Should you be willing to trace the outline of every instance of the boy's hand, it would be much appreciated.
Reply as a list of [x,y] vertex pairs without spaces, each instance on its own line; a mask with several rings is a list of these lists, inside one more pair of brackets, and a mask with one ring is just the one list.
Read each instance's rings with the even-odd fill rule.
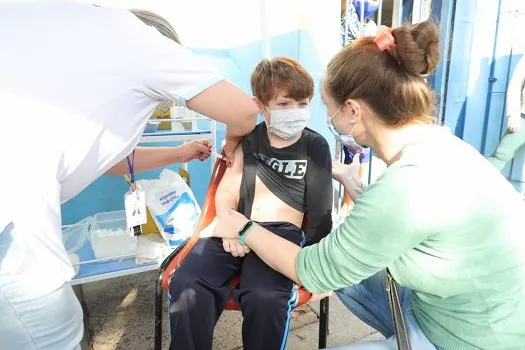
[[242,245],[237,238],[223,238],[223,246],[224,250],[232,255],[232,256],[237,257],[243,257],[248,254],[250,250],[246,245]]

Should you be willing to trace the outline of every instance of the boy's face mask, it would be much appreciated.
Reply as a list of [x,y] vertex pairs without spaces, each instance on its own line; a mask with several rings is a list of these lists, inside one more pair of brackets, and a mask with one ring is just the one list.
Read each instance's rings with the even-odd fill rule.
[[289,140],[299,135],[305,129],[310,117],[310,107],[304,108],[270,110],[270,122],[267,126],[269,132],[278,137],[285,140]]

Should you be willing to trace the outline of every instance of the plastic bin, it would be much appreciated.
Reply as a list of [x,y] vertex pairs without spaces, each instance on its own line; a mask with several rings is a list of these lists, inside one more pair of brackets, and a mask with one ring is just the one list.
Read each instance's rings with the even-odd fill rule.
[[69,258],[74,269],[76,274],[78,274],[80,267],[81,262],[79,257],[80,253],[85,247],[86,241],[89,241],[90,235],[90,231],[93,221],[92,217],[87,217],[74,224],[62,226],[62,232],[63,242],[66,249],[68,253]]
[[74,224],[62,226],[62,233],[64,245],[68,253],[76,253],[84,244],[87,238],[89,238],[89,234],[93,220],[92,217],[87,217]]
[[131,256],[137,253],[137,237],[132,236],[127,229],[127,227],[125,211],[104,212],[100,213],[94,215],[91,227],[91,244],[96,259],[109,259],[114,258],[116,259]]

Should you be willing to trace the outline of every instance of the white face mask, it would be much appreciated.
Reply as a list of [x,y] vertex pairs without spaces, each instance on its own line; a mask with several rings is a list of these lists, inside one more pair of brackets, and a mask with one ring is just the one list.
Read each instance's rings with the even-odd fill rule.
[[274,110],[270,111],[270,124],[267,123],[267,127],[269,132],[282,139],[287,140],[292,139],[300,134],[306,126],[310,117],[310,108],[298,108],[296,109],[290,109]]
[[341,143],[349,148],[360,150],[366,147],[357,143],[352,134],[355,128],[356,124],[354,123],[351,130],[348,134],[344,134],[339,132],[333,123],[332,120],[342,108],[341,106],[332,116],[328,118],[328,127],[334,136],[341,141]]

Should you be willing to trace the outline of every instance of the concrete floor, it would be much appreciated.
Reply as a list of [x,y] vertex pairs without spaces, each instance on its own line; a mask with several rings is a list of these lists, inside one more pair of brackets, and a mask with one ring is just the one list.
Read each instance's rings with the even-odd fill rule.
[[[154,300],[155,272],[147,272],[121,278],[87,284],[83,286],[89,314],[89,329],[94,350],[112,350],[116,349],[137,350],[153,349],[154,335]],[[330,301],[330,334],[328,338],[329,346],[340,345],[383,338],[380,335],[357,319],[333,296]],[[287,349],[292,350],[317,349],[318,335],[318,312],[319,302],[300,308],[293,322]],[[213,349],[219,350],[242,349],[242,344],[240,333],[242,318],[239,312],[228,311],[223,314],[216,328]],[[164,317],[164,338],[163,349],[168,349],[169,341],[168,336],[166,306]]]

